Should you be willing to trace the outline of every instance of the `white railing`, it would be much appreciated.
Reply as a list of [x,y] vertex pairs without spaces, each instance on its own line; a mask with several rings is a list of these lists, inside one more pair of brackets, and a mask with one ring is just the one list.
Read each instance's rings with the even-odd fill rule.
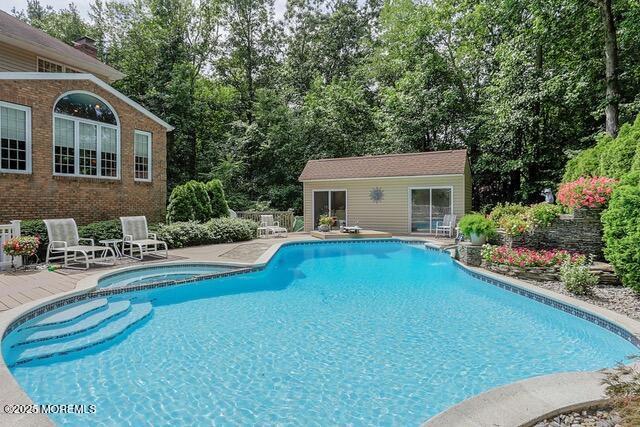
[[[10,222],[10,224],[0,224],[0,270],[5,270],[10,268],[11,264],[11,257],[4,254],[3,248],[5,242],[15,237],[20,237],[21,233],[20,225],[21,221],[19,220],[15,220]],[[14,260],[14,265],[17,267],[22,264],[22,257],[16,257]]]

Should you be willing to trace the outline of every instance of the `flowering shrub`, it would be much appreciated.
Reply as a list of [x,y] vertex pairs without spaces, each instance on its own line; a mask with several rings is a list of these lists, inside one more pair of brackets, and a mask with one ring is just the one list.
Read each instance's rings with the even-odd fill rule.
[[586,258],[583,254],[571,253],[565,250],[534,250],[523,248],[511,248],[507,246],[502,246],[484,245],[482,251],[482,259],[489,263],[519,267],[550,267],[559,266],[566,262],[574,264],[585,264]]
[[3,249],[4,253],[8,255],[13,257],[18,256],[31,256],[35,254],[40,244],[40,240],[38,237],[26,236],[19,237],[13,238],[4,243]]
[[597,276],[589,270],[588,266],[584,264],[579,264],[568,262],[564,262],[560,268],[560,278],[566,289],[570,292],[577,295],[586,295],[591,294],[593,289],[597,284],[599,280]]
[[614,179],[605,177],[591,177],[589,178],[581,177],[576,180],[560,185],[557,197],[559,203],[570,208],[578,208],[582,207],[595,208],[601,207],[605,205],[609,199],[614,188],[618,181]]

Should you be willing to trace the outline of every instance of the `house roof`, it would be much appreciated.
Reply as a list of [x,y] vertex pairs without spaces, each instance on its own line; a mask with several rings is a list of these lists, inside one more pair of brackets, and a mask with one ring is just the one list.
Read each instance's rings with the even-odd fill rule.
[[92,74],[78,73],[55,73],[33,72],[0,72],[0,80],[85,80],[90,81],[121,100],[167,129],[167,131],[171,131],[175,128],[145,108],[135,101],[123,94]]
[[466,150],[451,150],[447,151],[436,151],[419,153],[399,154],[324,159],[308,161],[298,180],[301,181],[376,178],[464,174],[467,160]]
[[103,63],[97,59],[59,40],[5,12],[0,10],[0,41],[17,47],[58,62],[105,77],[110,81],[118,80],[124,77],[123,73]]

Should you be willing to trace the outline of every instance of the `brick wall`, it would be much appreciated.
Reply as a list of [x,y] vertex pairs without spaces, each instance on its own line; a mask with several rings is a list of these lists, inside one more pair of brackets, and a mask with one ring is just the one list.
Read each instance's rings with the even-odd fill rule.
[[[0,173],[0,224],[12,219],[31,219],[73,217],[80,225],[99,220],[115,219],[123,215],[146,215],[151,222],[164,220],[166,200],[166,129],[129,105],[89,81],[75,80],[0,80],[0,100],[31,107],[32,127],[32,174]],[[119,181],[94,178],[53,176],[53,148],[52,124],[54,103],[61,94],[74,90],[84,90],[94,93],[107,101],[115,109],[120,121],[121,167]],[[135,129],[152,132],[152,182],[134,182],[133,138]]]
[[573,215],[562,215],[558,218],[548,227],[535,228],[532,233],[526,233],[516,237],[502,236],[504,243],[513,247],[525,247],[533,249],[545,249],[558,248],[593,255],[599,260],[603,259],[602,225],[600,219],[601,210],[595,209],[576,209]]

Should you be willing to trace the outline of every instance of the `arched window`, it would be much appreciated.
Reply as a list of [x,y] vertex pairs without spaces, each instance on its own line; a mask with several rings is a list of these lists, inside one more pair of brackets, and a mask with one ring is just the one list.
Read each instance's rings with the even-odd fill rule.
[[54,107],[54,174],[59,175],[90,176],[109,178],[120,178],[119,162],[119,123],[115,111],[103,100],[92,94],[85,92],[70,92],[59,98]]

